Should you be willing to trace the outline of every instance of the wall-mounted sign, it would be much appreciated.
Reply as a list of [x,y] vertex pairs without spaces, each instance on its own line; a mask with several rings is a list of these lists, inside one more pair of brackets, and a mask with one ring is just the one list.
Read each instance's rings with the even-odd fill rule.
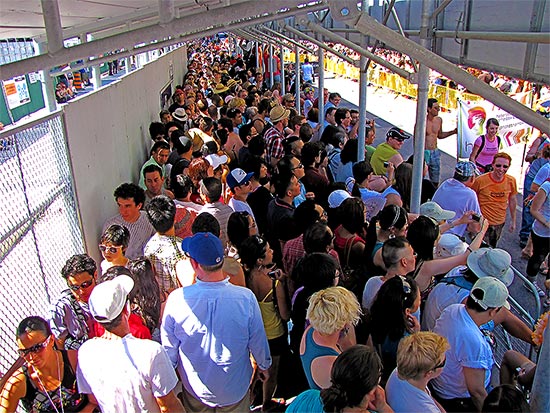
[[19,76],[3,82],[2,81],[5,92],[9,108],[9,109],[13,109],[22,105],[30,102],[30,96],[28,87],[27,82],[25,76]]

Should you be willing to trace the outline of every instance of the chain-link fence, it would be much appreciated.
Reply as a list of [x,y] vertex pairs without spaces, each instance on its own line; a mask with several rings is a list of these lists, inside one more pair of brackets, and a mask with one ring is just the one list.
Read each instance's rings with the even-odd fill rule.
[[32,315],[47,316],[50,305],[66,285],[59,272],[69,256],[84,251],[82,232],[79,223],[73,189],[72,178],[61,113],[55,113],[25,126],[0,135],[0,233],[0,374],[5,372],[17,358],[15,339],[15,331],[18,324],[23,318]]

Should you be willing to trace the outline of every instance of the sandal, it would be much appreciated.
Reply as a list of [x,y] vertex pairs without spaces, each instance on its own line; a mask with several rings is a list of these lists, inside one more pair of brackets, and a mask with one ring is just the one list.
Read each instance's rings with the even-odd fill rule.
[[544,263],[540,266],[539,273],[545,276],[548,276],[548,267],[546,263]]

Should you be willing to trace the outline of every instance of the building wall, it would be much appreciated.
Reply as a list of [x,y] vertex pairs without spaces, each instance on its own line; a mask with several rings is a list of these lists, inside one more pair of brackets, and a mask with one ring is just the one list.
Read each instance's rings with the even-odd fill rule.
[[140,69],[132,72],[118,81],[71,103],[64,107],[66,134],[73,171],[75,189],[86,249],[90,255],[100,262],[101,256],[97,247],[103,223],[108,218],[118,212],[113,196],[114,189],[123,182],[137,182],[140,168],[143,163],[149,156],[148,152],[152,142],[149,137],[148,128],[150,122],[159,120],[160,100],[161,91],[170,83],[173,91],[175,84],[181,84],[187,63],[185,47],[181,47],[145,65]]

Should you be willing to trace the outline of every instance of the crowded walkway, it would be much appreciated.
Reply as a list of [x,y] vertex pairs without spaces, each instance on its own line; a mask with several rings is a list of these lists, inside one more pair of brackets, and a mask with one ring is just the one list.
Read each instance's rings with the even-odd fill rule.
[[532,411],[547,411],[550,406],[547,366],[510,349],[501,361],[500,378],[495,363],[494,333],[499,328],[539,351],[541,361],[548,359],[548,311],[531,327],[510,310],[510,287],[515,280],[511,256],[502,246],[503,232],[516,234],[522,218],[529,222],[525,239],[516,239],[527,259],[520,270],[525,273],[546,307],[550,306],[548,266],[550,215],[550,140],[543,134],[531,145],[532,182],[518,203],[518,181],[507,172],[516,159],[498,147],[498,121],[489,120],[473,160],[443,160],[449,168],[441,172],[439,141],[457,134],[455,126],[440,116],[438,99],[428,100],[426,137],[426,154],[420,214],[411,213],[412,164],[420,161],[410,154],[411,131],[391,125],[383,131],[372,116],[366,123],[364,148],[358,145],[359,112],[342,97],[347,93],[327,83],[327,91],[316,90],[315,74],[306,60],[302,68],[306,82],[296,84],[292,71],[282,67],[280,57],[263,54],[259,68],[254,54],[239,55],[228,42],[216,40],[189,45],[187,73],[176,87],[168,108],[161,108],[149,128],[149,157],[139,170],[139,179],[109,189],[119,212],[102,223],[97,245],[104,259],[97,263],[87,254],[73,255],[59,271],[67,286],[45,319],[29,313],[15,331],[20,360],[2,383],[0,413],[15,411],[18,405],[28,411],[81,411],[244,412],[249,410],[307,412],[377,411],[382,412],[528,411],[527,392]]

